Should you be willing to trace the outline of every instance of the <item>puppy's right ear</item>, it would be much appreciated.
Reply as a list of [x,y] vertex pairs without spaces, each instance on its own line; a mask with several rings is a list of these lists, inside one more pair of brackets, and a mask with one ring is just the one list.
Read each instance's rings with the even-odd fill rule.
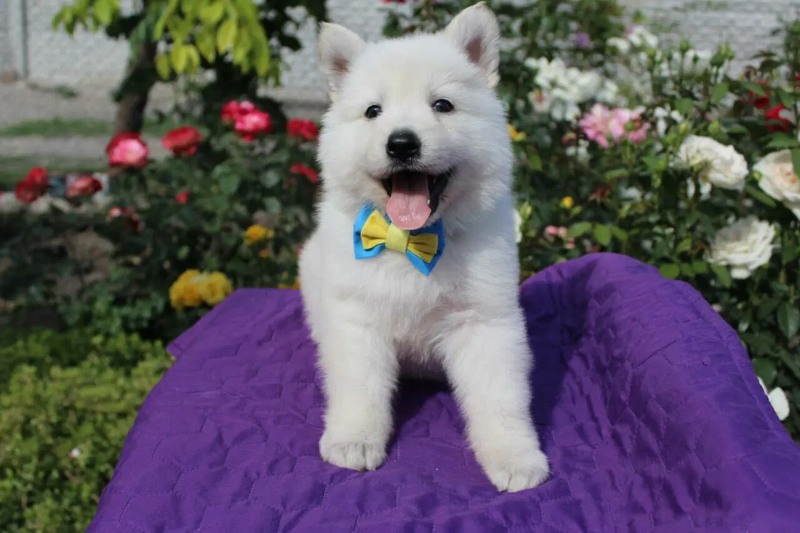
[[330,92],[332,99],[340,88],[343,79],[348,72],[352,63],[365,47],[365,42],[357,35],[351,31],[337,24],[323,22],[320,26],[318,42],[318,48],[320,69],[327,78]]

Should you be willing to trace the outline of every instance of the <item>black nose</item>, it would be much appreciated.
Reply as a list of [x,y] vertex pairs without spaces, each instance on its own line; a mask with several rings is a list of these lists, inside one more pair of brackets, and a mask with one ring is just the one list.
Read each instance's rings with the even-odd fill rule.
[[421,144],[420,140],[416,134],[409,130],[400,130],[394,132],[389,136],[386,147],[387,154],[393,159],[401,161],[405,161],[418,156],[420,152]]

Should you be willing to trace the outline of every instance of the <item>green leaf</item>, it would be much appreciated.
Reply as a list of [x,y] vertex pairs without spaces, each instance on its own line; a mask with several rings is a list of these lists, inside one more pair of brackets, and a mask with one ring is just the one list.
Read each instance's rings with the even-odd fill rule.
[[764,358],[757,358],[752,361],[755,372],[764,382],[767,386],[771,384],[777,375],[777,369],[774,363],[770,359]]
[[160,77],[165,80],[169,78],[171,71],[170,62],[169,57],[165,54],[158,54],[155,59],[155,64],[156,70]]
[[624,230],[616,226],[612,226],[611,229],[613,236],[622,242],[626,242],[629,237],[628,233]]
[[227,195],[233,195],[239,187],[240,182],[239,175],[232,173],[227,173],[220,177],[219,182],[220,187],[223,193]]
[[728,94],[729,90],[729,86],[727,82],[722,82],[714,86],[712,90],[711,97],[711,102],[714,104],[718,104]]
[[789,148],[796,148],[798,145],[798,141],[794,137],[787,135],[783,133],[777,133],[772,136],[770,141],[767,145],[768,148],[780,149]]
[[597,225],[594,229],[594,236],[596,241],[603,246],[607,246],[610,244],[612,237],[611,231],[609,227],[605,225]]
[[795,176],[800,177],[800,149],[795,148],[791,152],[791,157]]
[[691,237],[686,237],[678,244],[674,253],[679,254],[685,252],[691,249],[692,241]]
[[153,36],[155,40],[159,40],[163,35],[166,24],[172,13],[174,12],[178,5],[178,0],[169,0],[168,4],[163,9],[153,28]]
[[530,153],[528,156],[528,163],[533,171],[543,171],[543,164],[540,156],[536,153]]
[[101,25],[106,26],[110,24],[113,18],[113,8],[112,4],[110,0],[96,0],[94,8],[94,13],[96,18]]
[[200,53],[206,60],[210,62],[214,60],[216,56],[216,52],[213,33],[207,30],[202,30],[195,35],[195,44]]
[[696,274],[705,274],[709,272],[709,267],[707,262],[700,260],[696,260],[691,263],[693,269]]
[[764,204],[770,207],[774,207],[777,205],[774,200],[759,189],[753,186],[748,184],[745,189],[746,192],[755,199]]
[[591,230],[592,225],[588,222],[580,222],[571,226],[568,232],[568,237],[578,237],[586,233]]
[[604,181],[612,181],[619,178],[626,176],[630,172],[625,168],[616,168],[618,169],[613,169],[604,173]]
[[762,85],[747,81],[741,81],[740,83],[742,87],[758,96],[765,96],[766,94],[765,88]]
[[789,340],[793,339],[800,327],[800,310],[795,306],[785,301],[778,309],[777,314],[777,319],[779,327],[786,337]]
[[732,285],[732,279],[728,270],[725,266],[713,264],[710,264],[711,269],[719,280],[723,287],[728,288]]
[[677,278],[680,273],[680,269],[679,265],[672,263],[660,265],[659,269],[663,277],[669,279],[673,279]]
[[216,39],[217,48],[218,52],[223,53],[230,49],[234,44],[236,37],[238,28],[235,20],[231,19],[228,19],[220,25],[219,29],[217,30]]
[[694,106],[694,100],[687,98],[682,98],[675,101],[674,106],[675,110],[685,116],[689,114],[693,110]]
[[224,14],[224,3],[218,1],[204,6],[200,11],[199,16],[201,20],[210,25],[214,25],[217,24]]
[[175,43],[172,48],[170,55],[171,62],[176,73],[181,74],[186,70],[187,62],[188,58],[186,45]]
[[257,74],[261,77],[266,76],[269,70],[270,64],[270,56],[268,47],[257,47],[255,50],[255,62],[254,66]]

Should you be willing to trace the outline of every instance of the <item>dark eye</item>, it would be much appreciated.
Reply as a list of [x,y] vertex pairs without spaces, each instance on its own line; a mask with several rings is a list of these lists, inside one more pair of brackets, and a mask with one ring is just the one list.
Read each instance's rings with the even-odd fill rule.
[[454,107],[452,103],[448,100],[444,99],[439,99],[433,103],[432,107],[435,112],[442,113],[448,113],[453,111]]
[[365,113],[366,118],[370,119],[374,119],[375,118],[381,114],[382,110],[381,106],[377,105],[372,105],[367,108],[367,109]]

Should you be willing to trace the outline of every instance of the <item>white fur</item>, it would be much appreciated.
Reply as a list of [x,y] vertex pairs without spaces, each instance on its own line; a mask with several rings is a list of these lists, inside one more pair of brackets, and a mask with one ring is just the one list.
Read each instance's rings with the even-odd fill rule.
[[[518,302],[518,262],[511,192],[512,157],[504,112],[493,90],[497,66],[497,22],[483,3],[464,10],[444,32],[366,44],[345,28],[325,24],[320,35],[320,60],[336,98],[324,119],[319,152],[323,173],[323,192],[318,212],[318,228],[304,248],[300,260],[300,277],[307,318],[319,350],[327,400],[326,428],[320,443],[321,457],[335,465],[360,470],[377,468],[385,459],[387,442],[393,429],[391,400],[401,373],[422,376],[446,375],[465,416],[469,441],[491,482],[500,490],[516,491],[538,485],[548,476],[548,462],[541,450],[530,415],[529,375],[533,363]],[[446,233],[446,250],[429,278],[417,271],[403,254],[387,250],[373,259],[355,260],[351,233],[357,213],[366,202],[383,208],[389,198],[379,182],[389,164],[385,146],[388,135],[398,129],[411,129],[422,139],[421,165],[433,173],[456,169],[431,220],[443,219]],[[456,108],[452,113],[436,114],[430,105],[439,98],[448,98]],[[365,119],[364,112],[372,104],[381,104],[384,113],[372,120]]]

